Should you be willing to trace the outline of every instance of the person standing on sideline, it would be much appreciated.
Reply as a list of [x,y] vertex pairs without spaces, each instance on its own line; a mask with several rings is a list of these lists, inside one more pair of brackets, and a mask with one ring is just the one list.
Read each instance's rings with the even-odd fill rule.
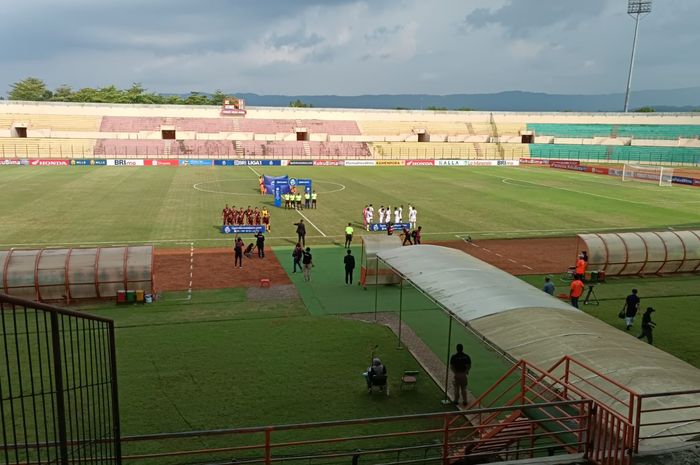
[[297,226],[296,232],[298,236],[298,242],[302,244],[302,246],[305,246],[305,240],[306,230],[304,222],[304,220],[303,219],[293,225]]
[[411,239],[411,233],[408,228],[407,229],[404,225],[402,234],[403,238],[403,241],[402,246],[405,246],[407,242],[409,246],[414,244],[413,243]]
[[292,253],[293,261],[293,273],[296,273],[297,266],[301,272],[303,269],[301,262],[303,254],[303,249],[301,243],[298,242],[295,247]]
[[418,245],[421,244],[422,226],[420,226],[411,233],[414,245]]
[[648,307],[643,315],[642,320],[642,333],[638,337],[638,339],[642,339],[646,337],[649,344],[653,344],[653,329],[656,325],[651,319],[651,313],[655,311],[652,307]]
[[314,189],[311,195],[312,205],[312,209],[316,209],[317,207],[317,194],[315,190]]
[[399,209],[398,207],[395,207],[394,212],[394,223],[400,223],[401,221]]
[[414,207],[409,210],[409,217],[410,227],[411,229],[415,229],[417,220],[417,211]]
[[305,201],[304,208],[306,209],[310,209],[311,207],[311,195],[310,190],[307,189],[305,192],[304,197]]
[[571,283],[570,288],[570,301],[572,306],[578,309],[579,308],[578,303],[579,299],[583,293],[585,286],[582,280],[580,275],[574,274],[574,279]]
[[546,276],[545,279],[545,283],[543,289],[543,291],[551,295],[554,295],[555,289],[555,287],[551,280],[551,276]]
[[311,269],[313,266],[311,250],[308,246],[303,252],[302,258],[304,281],[309,282],[310,278]]
[[242,239],[239,236],[234,243],[234,269],[237,265],[239,269],[242,268],[242,262],[244,243]]
[[345,229],[345,243],[344,248],[349,248],[351,244],[353,237],[354,230],[351,225],[351,223],[348,223],[347,227]]
[[263,234],[259,232],[256,237],[256,246],[258,253],[258,257],[260,258],[264,258],[265,256],[264,246],[265,238]]
[[401,223],[403,222],[403,205],[402,205],[398,208],[399,212],[399,221],[396,222]]
[[462,344],[456,344],[456,353],[450,357],[450,367],[453,374],[453,386],[454,390],[453,399],[453,403],[458,404],[461,396],[463,406],[467,406],[467,394],[468,376],[471,366],[471,360],[468,354],[464,353]]
[[350,249],[348,249],[345,258],[344,256],[345,278],[345,285],[352,285],[353,281],[353,276],[355,265],[355,259]]
[[575,274],[577,274],[583,277],[585,273],[587,266],[587,261],[583,258],[584,256],[582,252],[578,257],[575,267]]
[[623,306],[621,313],[624,312],[624,317],[626,326],[626,330],[630,330],[633,324],[634,320],[639,308],[640,303],[640,299],[637,294],[639,290],[635,289],[632,289],[632,293],[626,297],[625,303]]

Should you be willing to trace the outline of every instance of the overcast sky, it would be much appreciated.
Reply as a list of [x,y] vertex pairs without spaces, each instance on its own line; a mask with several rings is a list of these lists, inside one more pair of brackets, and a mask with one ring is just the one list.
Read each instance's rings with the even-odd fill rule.
[[[0,94],[7,93],[11,84],[28,76],[41,77],[51,89],[63,83],[75,88],[114,84],[123,88],[140,81],[150,91],[180,93],[199,91],[252,92],[262,94],[332,94],[345,95],[394,93],[473,93],[518,90],[586,94],[624,91],[635,22],[626,15],[627,0],[255,0],[27,0],[2,3],[0,22]],[[700,0],[654,0],[654,12],[642,21],[634,85],[635,90],[700,86]]]

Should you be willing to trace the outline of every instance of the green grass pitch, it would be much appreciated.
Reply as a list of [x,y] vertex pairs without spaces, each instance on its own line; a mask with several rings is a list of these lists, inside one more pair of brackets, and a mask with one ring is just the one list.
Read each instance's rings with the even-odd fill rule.
[[[312,243],[321,244],[342,240],[343,229],[347,222],[360,222],[363,205],[414,205],[419,211],[418,220],[429,240],[450,240],[457,234],[470,234],[475,238],[556,235],[568,235],[583,231],[700,226],[700,189],[677,186],[667,188],[645,183],[622,183],[619,178],[540,168],[473,167],[385,167],[363,168],[341,167],[266,167],[263,174],[312,178],[319,193],[319,209],[302,212],[312,224],[307,231]],[[224,205],[271,205],[272,197],[257,194],[257,173],[246,167],[179,168],[161,167],[118,168],[96,167],[4,167],[0,172],[0,184],[3,194],[0,198],[0,248],[20,247],[158,242],[160,247],[193,241],[200,246],[215,246],[230,243],[216,228]],[[271,213],[273,230],[268,239],[271,245],[289,244],[295,237],[293,223],[302,218],[297,212],[273,209]]]

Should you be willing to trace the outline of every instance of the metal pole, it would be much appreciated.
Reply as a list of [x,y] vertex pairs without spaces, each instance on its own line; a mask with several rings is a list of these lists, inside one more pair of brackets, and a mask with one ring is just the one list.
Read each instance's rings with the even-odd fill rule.
[[400,284],[399,312],[399,316],[398,337],[398,349],[402,349],[402,317],[403,295],[403,285],[404,281],[402,278]]
[[68,465],[68,459],[67,435],[66,424],[66,412],[64,400],[64,391],[62,370],[63,370],[61,354],[60,333],[58,314],[52,311],[50,315],[51,327],[52,351],[54,366],[54,376],[55,398],[57,412],[58,434],[59,445],[58,454],[61,456],[57,459],[61,465]]
[[450,363],[449,365],[451,343],[452,323],[452,316],[448,314],[449,321],[448,330],[447,354],[446,363],[445,380],[444,395],[443,404],[449,404],[448,390],[449,374],[449,369]]
[[628,112],[629,100],[633,71],[634,64],[636,52],[636,45],[638,36],[638,32],[640,19],[640,15],[638,12],[636,15],[635,30],[632,51],[626,92],[624,106],[624,112],[627,113]]
[[375,295],[374,312],[375,322],[377,321],[378,301],[378,274],[379,262],[379,258],[375,256],[375,261],[376,259],[375,266]]
[[116,348],[115,337],[115,331],[114,322],[111,321],[107,323],[107,329],[109,349],[110,353],[109,358],[110,368],[112,404],[112,422],[114,449],[114,465],[122,465],[121,434],[119,402],[117,376]]

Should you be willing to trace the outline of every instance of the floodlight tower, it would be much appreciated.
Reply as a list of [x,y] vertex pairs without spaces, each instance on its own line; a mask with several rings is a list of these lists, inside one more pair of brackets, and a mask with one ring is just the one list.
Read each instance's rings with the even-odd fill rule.
[[624,105],[624,112],[628,112],[629,98],[630,94],[634,63],[635,59],[639,25],[641,17],[648,15],[651,11],[652,7],[652,0],[628,0],[628,14],[635,19],[635,30],[629,72]]

